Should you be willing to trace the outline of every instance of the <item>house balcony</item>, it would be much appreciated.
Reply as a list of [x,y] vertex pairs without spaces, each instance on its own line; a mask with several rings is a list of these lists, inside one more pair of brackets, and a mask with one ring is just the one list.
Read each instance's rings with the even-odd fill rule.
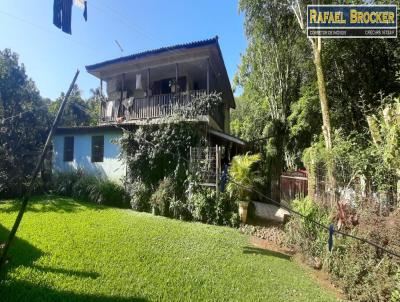
[[[109,101],[104,100],[101,107],[100,124],[117,123],[123,123],[142,124],[154,120],[170,117],[184,110],[196,105],[199,97],[203,97],[207,95],[207,89],[203,89],[201,90],[192,90],[175,93],[161,94],[137,98],[133,97],[125,98],[121,100]],[[223,109],[221,112],[220,108],[216,108],[203,115],[204,116],[212,118],[211,122],[215,122],[222,130],[224,126],[224,120]]]

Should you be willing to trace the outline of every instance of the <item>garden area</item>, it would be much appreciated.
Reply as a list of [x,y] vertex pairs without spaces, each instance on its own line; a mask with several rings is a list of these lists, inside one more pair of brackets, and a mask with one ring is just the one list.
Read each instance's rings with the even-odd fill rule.
[[[285,255],[257,248],[249,244],[249,237],[231,228],[184,222],[123,209],[119,209],[52,196],[42,196],[34,199],[28,209],[10,253],[10,257],[6,272],[8,278],[0,280],[0,296],[3,301],[150,301],[158,300],[187,301],[336,301],[335,295],[318,285],[307,270],[301,267]],[[0,241],[4,239],[16,216],[19,206],[16,201],[7,201],[0,204]]]

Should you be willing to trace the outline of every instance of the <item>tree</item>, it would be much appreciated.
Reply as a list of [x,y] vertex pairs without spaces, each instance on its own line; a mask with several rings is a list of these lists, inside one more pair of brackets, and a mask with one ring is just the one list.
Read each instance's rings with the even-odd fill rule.
[[24,65],[19,63],[18,55],[9,49],[5,49],[4,51],[0,51],[0,155],[2,160],[0,162],[0,193],[3,195],[20,195],[34,168],[38,156],[45,141],[50,123],[46,102],[41,97],[34,83],[26,74]]
[[[99,105],[96,99],[96,90],[92,90],[92,95],[90,99],[86,101],[82,98],[78,85],[75,85],[68,102],[60,124],[60,126],[68,127],[83,126],[96,125],[98,121],[98,111]],[[65,96],[65,94],[61,93],[60,97],[50,104],[49,110],[53,118],[54,117],[61,103]]]
[[[246,53],[242,56],[242,61],[237,78],[237,83],[244,88],[243,97],[248,101],[252,100],[253,104],[263,104],[262,111],[266,113],[262,118],[262,136],[270,138],[263,141],[264,147],[264,161],[267,165],[267,183],[272,183],[274,188],[278,187],[281,173],[287,163],[286,159],[291,158],[287,147],[288,139],[288,126],[287,119],[290,114],[290,105],[299,98],[300,86],[305,77],[301,66],[307,56],[307,46],[297,25],[296,20],[289,8],[281,5],[280,1],[242,0],[239,3],[239,9],[245,13],[245,23],[246,33],[249,43]],[[279,195],[275,194],[274,198],[279,199]],[[277,189],[272,192],[278,193]]]

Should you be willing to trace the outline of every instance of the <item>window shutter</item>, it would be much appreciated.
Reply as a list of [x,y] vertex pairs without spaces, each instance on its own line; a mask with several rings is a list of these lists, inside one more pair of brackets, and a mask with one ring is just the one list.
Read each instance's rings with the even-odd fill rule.
[[68,137],[64,137],[64,148],[63,159],[65,162],[69,162],[73,161],[74,153],[74,137],[72,136],[66,136]]
[[92,136],[92,162],[103,162],[104,154],[104,136]]

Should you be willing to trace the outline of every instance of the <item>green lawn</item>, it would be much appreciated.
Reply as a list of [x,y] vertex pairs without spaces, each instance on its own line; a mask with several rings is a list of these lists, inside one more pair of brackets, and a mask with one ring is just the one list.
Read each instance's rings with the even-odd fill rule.
[[[251,247],[248,243],[249,238],[234,229],[178,221],[137,212],[98,206],[62,198],[41,197],[32,204],[25,215],[11,252],[12,259],[6,277],[3,271],[0,283],[0,301],[154,301],[161,300],[204,301],[335,301],[334,296],[313,282],[308,273],[283,255]],[[0,204],[0,241],[3,241],[14,220],[19,206],[15,203]]]

